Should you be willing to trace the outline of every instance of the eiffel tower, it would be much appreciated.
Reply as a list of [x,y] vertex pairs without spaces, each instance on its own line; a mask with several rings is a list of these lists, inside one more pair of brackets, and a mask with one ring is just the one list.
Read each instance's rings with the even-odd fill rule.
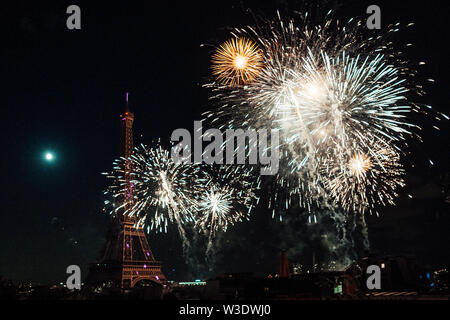
[[[128,289],[133,287],[140,281],[147,280],[163,284],[166,280],[161,270],[161,263],[156,261],[151,251],[144,231],[142,225],[138,223],[136,217],[130,217],[119,212],[111,220],[107,235],[107,239],[100,256],[98,263],[92,264],[89,273],[86,283],[89,284],[109,283],[115,285],[120,285],[120,289]],[[122,128],[121,141],[121,148],[120,152],[122,157],[127,158],[132,155],[133,149],[133,128],[134,114],[129,110],[128,103],[128,92],[126,95],[126,105],[125,112],[120,115]],[[132,201],[133,185],[130,180],[131,163],[125,161],[125,177],[128,187],[124,195],[117,201],[124,201],[126,206],[130,205]]]

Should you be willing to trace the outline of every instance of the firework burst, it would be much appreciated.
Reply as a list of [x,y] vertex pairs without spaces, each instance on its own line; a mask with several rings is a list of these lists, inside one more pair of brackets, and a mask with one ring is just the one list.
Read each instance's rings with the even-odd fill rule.
[[241,213],[233,210],[233,201],[236,201],[233,194],[235,190],[231,190],[227,187],[223,187],[215,185],[211,185],[200,198],[200,217],[198,221],[198,226],[204,230],[208,230],[213,234],[220,229],[226,231],[227,227],[244,218],[247,216],[242,217]]
[[220,46],[212,57],[212,66],[213,74],[221,84],[225,85],[236,86],[250,83],[255,80],[262,68],[262,59],[260,51],[254,42],[246,38],[232,38]]
[[209,169],[209,177],[202,193],[199,198],[195,225],[200,232],[207,236],[208,241],[206,251],[207,259],[210,259],[213,251],[213,242],[216,237],[217,231],[226,232],[228,228],[238,222],[249,220],[250,214],[254,206],[258,204],[259,200],[256,193],[260,186],[260,179],[253,167],[249,167],[242,165],[221,165],[217,166],[211,166],[204,169]]
[[212,91],[211,99],[217,108],[205,113],[205,121],[226,128],[270,128],[279,130],[281,139],[280,152],[284,166],[274,180],[276,194],[271,204],[274,208],[280,204],[287,209],[293,197],[301,196],[300,204],[309,209],[312,204],[331,207],[338,205],[359,212],[372,212],[374,206],[392,204],[397,195],[395,189],[403,184],[402,176],[403,170],[399,162],[401,155],[407,152],[410,138],[419,138],[420,127],[414,123],[411,113],[427,111],[414,100],[424,94],[420,85],[414,85],[415,71],[388,39],[389,35],[399,31],[399,24],[390,26],[387,33],[376,37],[366,37],[365,21],[351,18],[347,23],[340,24],[329,11],[321,25],[313,25],[306,14],[285,22],[278,14],[278,20],[258,22],[259,27],[252,26],[232,30],[233,37],[250,39],[260,48],[263,67],[256,78],[245,86],[230,88],[222,83],[212,82],[204,86]]
[[[398,189],[405,185],[404,180],[405,171],[400,162],[400,157],[398,152],[385,143],[381,142],[377,142],[370,145],[370,149],[355,151],[352,156],[349,152],[339,157],[333,156],[325,160],[322,169],[325,176],[326,189],[329,190],[331,196],[337,206],[343,208],[346,212],[366,213],[366,212],[378,214],[376,210],[379,206],[394,205],[394,201],[398,194]],[[357,150],[356,146],[353,150]]]
[[[141,224],[146,223],[149,229],[159,232],[167,232],[168,223],[175,223],[179,228],[186,222],[193,221],[193,215],[197,206],[197,198],[205,181],[198,166],[183,164],[177,164],[173,162],[168,151],[160,147],[149,148],[142,145],[140,148],[135,148],[133,155],[127,159],[121,158],[115,161],[113,172],[105,175],[112,181],[105,194],[111,195],[114,200],[106,205],[112,205],[112,209],[107,209],[114,214],[121,214],[132,217],[136,217]],[[126,201],[117,201],[124,198],[124,194],[132,196],[125,197]],[[118,207],[115,203],[121,203]]]
[[256,195],[256,191],[260,188],[260,180],[252,166],[248,168],[242,165],[225,165],[221,166],[211,167],[212,172],[204,191],[200,197],[198,217],[196,225],[204,232],[213,237],[218,230],[226,231],[229,226],[241,221],[248,220],[253,207],[258,203],[259,199]]

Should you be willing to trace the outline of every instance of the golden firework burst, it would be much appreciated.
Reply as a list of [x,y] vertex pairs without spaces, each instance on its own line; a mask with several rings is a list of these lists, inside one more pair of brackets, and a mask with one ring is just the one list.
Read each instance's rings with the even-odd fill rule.
[[248,39],[244,38],[232,38],[221,45],[212,57],[212,68],[213,74],[219,82],[225,85],[236,86],[250,83],[257,77],[262,67],[262,57],[261,52],[255,43]]
[[359,154],[357,153],[353,155],[353,156],[349,161],[349,167],[352,174],[358,177],[360,177],[363,175],[371,168],[372,164],[370,158],[363,154]]

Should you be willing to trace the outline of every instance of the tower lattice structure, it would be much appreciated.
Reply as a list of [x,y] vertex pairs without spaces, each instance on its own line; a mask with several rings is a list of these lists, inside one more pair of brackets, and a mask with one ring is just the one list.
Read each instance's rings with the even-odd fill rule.
[[[132,205],[133,201],[133,191],[134,187],[131,177],[132,165],[131,161],[124,161],[124,175],[125,185],[124,194],[116,200],[122,203],[117,203],[116,205],[124,204],[122,211],[118,211],[111,221],[107,236],[107,240],[102,252],[100,260],[94,267],[95,271],[91,269],[91,273],[95,273],[94,280],[103,282],[108,281],[120,282],[120,288],[125,289],[134,287],[136,283],[142,280],[148,280],[156,282],[163,282],[166,280],[164,275],[161,270],[161,263],[155,259],[150,249],[143,227],[135,216],[124,215],[124,211]],[[133,130],[134,114],[129,110],[128,103],[128,92],[125,111],[120,115],[122,128],[120,153],[123,158],[127,159],[133,154]]]

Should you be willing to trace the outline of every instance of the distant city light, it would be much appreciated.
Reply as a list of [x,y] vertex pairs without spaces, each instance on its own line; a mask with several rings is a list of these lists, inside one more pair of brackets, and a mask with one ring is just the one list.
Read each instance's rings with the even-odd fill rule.
[[181,287],[190,286],[202,286],[206,285],[206,282],[204,281],[196,281],[192,282],[178,282],[178,286],[183,286]]

